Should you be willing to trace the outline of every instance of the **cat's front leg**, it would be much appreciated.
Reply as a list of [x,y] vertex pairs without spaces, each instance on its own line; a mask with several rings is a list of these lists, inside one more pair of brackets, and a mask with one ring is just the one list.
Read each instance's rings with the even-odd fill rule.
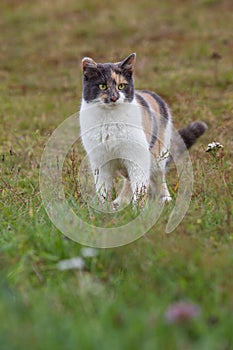
[[132,198],[134,207],[135,206],[138,206],[139,208],[143,208],[145,205],[148,192],[148,181],[147,183],[146,179],[142,179],[139,181],[135,181],[134,179],[131,183],[131,187],[133,192],[133,198]]
[[150,169],[150,162],[146,161],[143,167],[141,167],[137,164],[133,162],[129,161],[127,161],[127,170],[133,196],[132,201],[133,199],[133,205],[141,207],[144,207],[146,201],[147,195],[149,189]]
[[112,200],[113,180],[113,178],[110,172],[109,173],[105,167],[97,168],[97,166],[94,170],[94,177],[95,181],[96,191],[97,194],[99,199],[102,203],[109,202]]

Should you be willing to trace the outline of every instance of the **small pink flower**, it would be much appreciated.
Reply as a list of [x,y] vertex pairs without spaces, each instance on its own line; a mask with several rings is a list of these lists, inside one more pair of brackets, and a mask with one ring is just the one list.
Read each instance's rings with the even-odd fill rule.
[[165,319],[166,319],[168,323],[176,323],[189,321],[197,317],[201,314],[201,310],[199,306],[193,303],[189,302],[178,302],[169,306],[165,313]]

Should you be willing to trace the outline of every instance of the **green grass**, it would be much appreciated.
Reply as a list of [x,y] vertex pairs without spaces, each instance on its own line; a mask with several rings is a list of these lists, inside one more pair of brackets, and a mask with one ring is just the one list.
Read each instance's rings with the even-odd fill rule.
[[[1,176],[0,181],[0,278],[0,338],[1,350],[40,349],[100,349],[229,350],[233,348],[233,257],[232,253],[233,231],[232,120],[233,69],[232,64],[232,4],[231,0],[159,1],[139,0],[135,2],[91,1],[60,0],[55,2],[3,0],[1,4],[0,103],[1,122],[0,135]],[[189,209],[183,221],[175,231],[167,236],[165,229],[170,207],[165,209],[158,222],[145,236],[131,244],[117,248],[100,250],[96,257],[86,259],[85,270],[59,271],[56,266],[59,261],[80,255],[81,245],[66,238],[51,223],[43,207],[39,191],[39,167],[44,146],[53,130],[66,118],[77,111],[81,95],[81,80],[80,61],[83,56],[91,56],[98,61],[118,61],[136,50],[137,54],[136,87],[155,90],[168,101],[173,112],[175,125],[178,129],[194,119],[204,120],[210,128],[191,151],[195,183]],[[200,306],[202,312],[200,316],[190,322],[169,324],[164,320],[167,307],[177,301],[190,301]],[[109,218],[93,214],[76,193],[81,216],[96,225],[108,224]],[[75,189],[71,171],[76,171],[69,162],[69,154],[64,174],[67,195]],[[224,151],[215,157],[205,152],[208,142],[219,141],[224,145]],[[122,216],[110,224],[120,224],[133,216],[128,208]],[[214,51],[223,57],[217,63],[210,58]],[[171,190],[175,182],[171,171],[169,181]]]

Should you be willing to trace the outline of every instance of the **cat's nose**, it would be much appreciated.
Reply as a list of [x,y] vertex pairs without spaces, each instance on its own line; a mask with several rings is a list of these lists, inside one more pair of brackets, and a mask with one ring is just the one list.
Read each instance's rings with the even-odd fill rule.
[[111,99],[112,102],[116,102],[118,99],[118,97],[116,96],[112,96]]

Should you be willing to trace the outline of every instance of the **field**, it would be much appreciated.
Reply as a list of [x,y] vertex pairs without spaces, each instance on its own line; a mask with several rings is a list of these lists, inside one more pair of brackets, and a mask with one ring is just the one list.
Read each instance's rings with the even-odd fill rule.
[[[233,3],[229,0],[150,1],[146,0],[126,1],[62,0],[53,1],[2,0],[0,6],[1,13],[0,24],[1,35],[0,70],[0,161],[1,165],[0,180],[0,350],[43,349],[94,349],[229,350],[233,349],[233,221],[233,160],[232,116],[233,108],[233,40],[232,23]],[[169,103],[177,129],[194,120],[204,120],[208,125],[207,132],[190,151],[193,166],[194,184],[189,209],[180,225],[170,234],[164,233],[172,204],[167,205],[156,224],[140,239],[121,247],[95,250],[93,256],[81,258],[85,265],[75,269],[62,270],[60,261],[86,255],[82,245],[64,236],[51,222],[42,204],[39,185],[39,168],[45,144],[56,127],[68,117],[77,112],[81,97],[81,58],[88,55],[101,62],[121,60],[132,52],[138,52],[135,78],[136,88],[155,91]],[[67,194],[73,193],[80,215],[94,225],[108,225],[109,217],[91,213],[80,199],[75,176],[80,155],[71,152],[67,157],[64,178]],[[124,214],[111,222],[120,224],[132,218],[132,211],[127,208]],[[215,140],[225,147],[211,152],[206,152],[207,145]],[[169,185],[174,197],[176,196],[172,171],[169,177]],[[172,306],[177,309],[170,318]]]

